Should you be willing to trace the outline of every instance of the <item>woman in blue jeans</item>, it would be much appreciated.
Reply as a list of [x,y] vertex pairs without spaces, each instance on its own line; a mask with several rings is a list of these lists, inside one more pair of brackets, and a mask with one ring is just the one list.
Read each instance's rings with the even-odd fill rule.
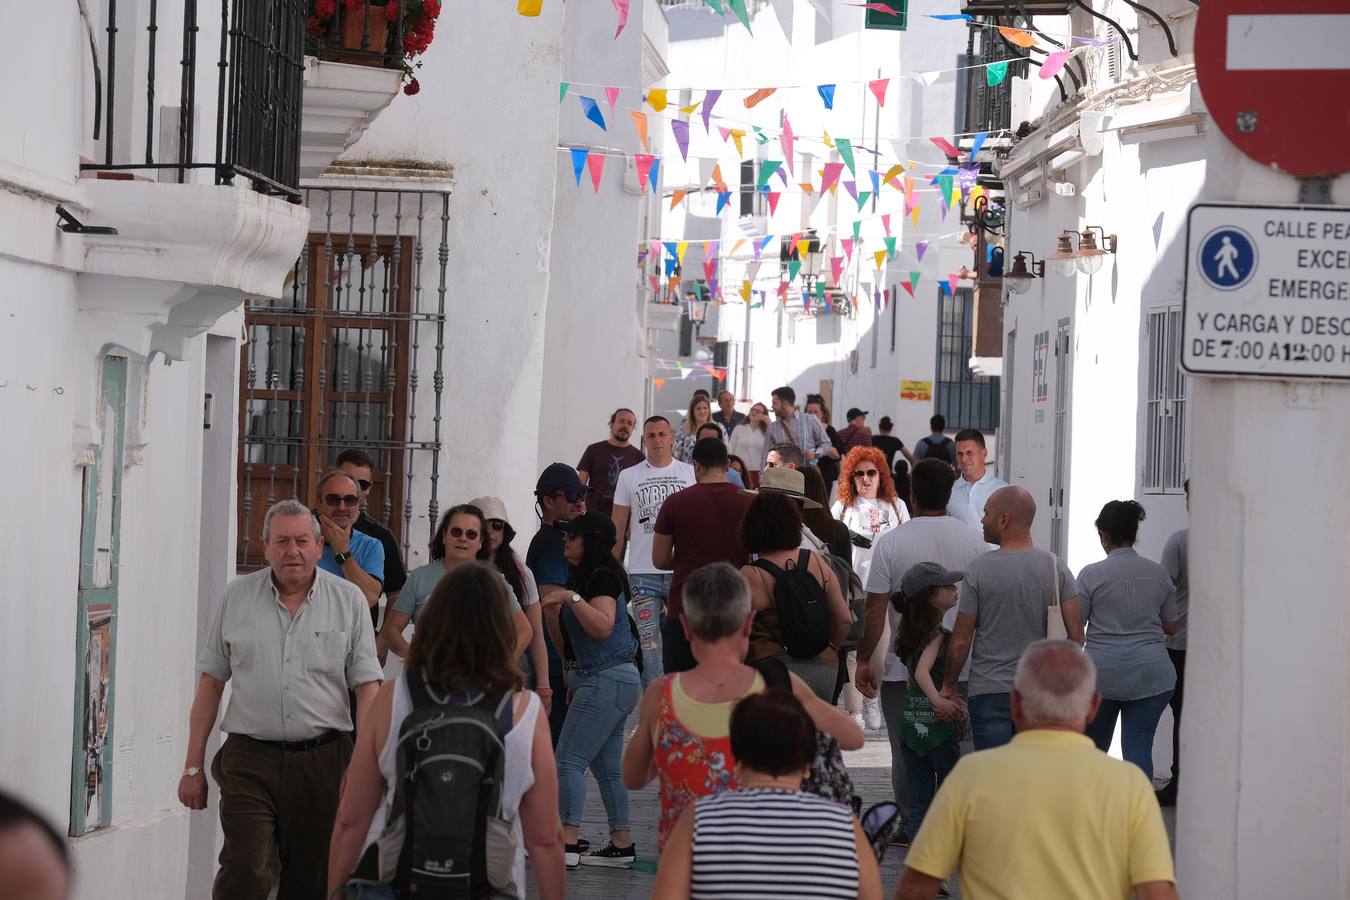
[[[567,673],[566,686],[572,697],[556,750],[561,821],[564,827],[566,865],[571,868],[579,864],[626,867],[637,858],[629,830],[629,799],[621,774],[624,723],[641,696],[640,676],[633,660],[637,646],[626,607],[630,589],[627,575],[612,554],[617,535],[611,518],[592,511],[570,521],[554,523],[565,534],[564,554],[574,570],[567,587],[542,599],[552,629],[565,628],[576,663]],[[589,768],[595,776],[608,817],[610,840],[604,847],[592,851],[579,840],[579,828],[586,798],[585,772]]]
[[1086,650],[1099,670],[1097,687],[1103,698],[1097,715],[1085,731],[1102,751],[1109,751],[1118,716],[1122,723],[1122,749],[1125,760],[1138,765],[1151,780],[1153,772],[1152,752],[1157,723],[1172,694],[1176,676],[1164,643],[1164,637],[1176,631],[1178,615],[1172,581],[1160,565],[1139,555],[1133,548],[1145,511],[1139,503],[1131,500],[1107,502],[1095,523],[1107,559],[1084,568],[1078,578],[1078,596],[1083,617],[1087,624]]

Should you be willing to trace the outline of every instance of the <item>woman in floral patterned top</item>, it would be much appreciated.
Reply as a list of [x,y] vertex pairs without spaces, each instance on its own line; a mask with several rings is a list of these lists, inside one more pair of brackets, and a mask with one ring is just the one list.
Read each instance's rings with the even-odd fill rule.
[[701,425],[716,425],[721,439],[726,441],[726,435],[721,426],[712,419],[710,402],[705,395],[696,393],[691,400],[685,420],[676,433],[673,451],[675,458],[683,462],[692,463],[692,453]]
[[[743,697],[763,691],[766,686],[758,671],[742,662],[748,649],[751,619],[749,586],[741,574],[726,563],[716,563],[695,571],[683,585],[684,625],[697,665],[690,671],[667,675],[650,685],[641,703],[639,724],[623,756],[622,770],[625,786],[636,791],[659,777],[661,808],[658,846],[662,846],[684,810],[694,799],[738,788],[730,745],[730,720],[733,707]],[[846,750],[862,747],[864,734],[846,713],[822,701],[796,676],[791,677],[793,693],[803,703],[818,729],[835,737]]]

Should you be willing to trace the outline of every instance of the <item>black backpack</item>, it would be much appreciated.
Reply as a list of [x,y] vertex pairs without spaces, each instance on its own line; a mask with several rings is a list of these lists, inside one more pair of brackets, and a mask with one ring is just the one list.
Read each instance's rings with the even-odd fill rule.
[[797,659],[813,659],[825,650],[829,643],[832,626],[825,589],[809,570],[810,551],[801,549],[794,568],[785,570],[764,559],[756,559],[753,565],[774,576],[773,598],[784,647],[789,655]]
[[924,459],[939,459],[951,465],[955,464],[954,444],[951,439],[945,437],[940,441],[934,441],[931,436],[921,439],[928,448]]
[[470,686],[442,699],[433,697],[419,671],[405,669],[404,680],[414,707],[399,728],[397,751],[397,782],[386,828],[357,868],[357,878],[379,881],[379,871],[389,869],[378,861],[398,859],[391,885],[399,898],[477,898],[524,895],[524,885],[511,885],[515,841],[511,824],[502,817],[502,802],[506,737],[513,724],[513,694],[509,692],[488,693]]

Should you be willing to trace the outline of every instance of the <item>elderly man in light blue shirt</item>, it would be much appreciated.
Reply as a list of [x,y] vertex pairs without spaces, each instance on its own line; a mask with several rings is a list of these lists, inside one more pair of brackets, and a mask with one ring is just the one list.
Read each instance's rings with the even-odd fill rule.
[[983,434],[976,429],[965,429],[958,433],[955,440],[957,467],[960,474],[955,483],[947,510],[948,514],[982,534],[981,522],[988,499],[996,491],[1007,486],[1007,482],[997,477],[986,468],[987,450]]

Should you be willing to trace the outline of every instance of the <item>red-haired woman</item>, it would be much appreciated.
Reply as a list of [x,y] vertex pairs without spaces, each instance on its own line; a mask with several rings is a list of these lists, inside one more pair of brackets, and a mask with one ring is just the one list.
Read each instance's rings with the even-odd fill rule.
[[[855,446],[842,461],[837,500],[831,508],[832,515],[848,526],[853,544],[852,565],[862,584],[866,585],[871,558],[877,538],[911,518],[905,505],[897,496],[885,455],[881,450],[873,447]],[[844,689],[845,707],[866,727],[875,730],[881,728],[882,716],[877,700],[864,700],[852,685],[856,664],[856,652],[850,652],[847,657],[848,681]]]

